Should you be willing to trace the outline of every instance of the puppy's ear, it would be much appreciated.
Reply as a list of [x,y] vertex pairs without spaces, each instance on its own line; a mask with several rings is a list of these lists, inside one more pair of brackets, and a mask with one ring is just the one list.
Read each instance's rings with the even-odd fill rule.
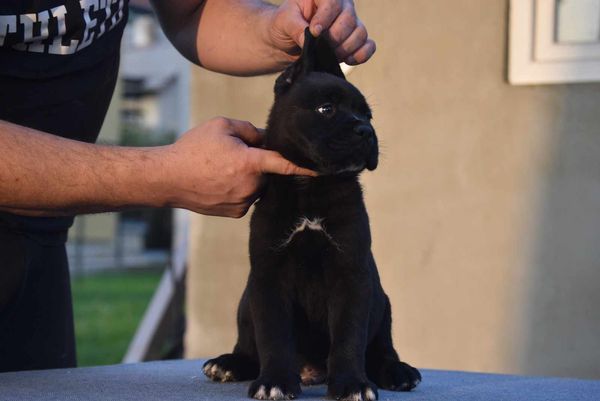
[[294,82],[298,80],[302,76],[303,71],[302,57],[287,67],[280,75],[276,80],[274,90],[276,96],[280,95],[289,89]]
[[334,51],[329,44],[326,38],[322,35],[316,38],[312,36],[308,27],[304,31],[305,36],[304,45],[300,58],[292,64],[286,68],[276,81],[275,88],[276,95],[283,93],[286,90],[295,82],[303,76],[307,75],[312,72],[320,72],[327,73],[346,79],[340,67]]
[[[313,52],[312,59],[313,60],[312,71],[328,73],[339,77],[345,80],[345,76],[343,73],[336,55],[333,49],[324,35],[320,35],[317,39],[313,38],[311,45],[315,48],[310,50]],[[305,37],[309,36],[312,37],[308,28],[306,28]]]

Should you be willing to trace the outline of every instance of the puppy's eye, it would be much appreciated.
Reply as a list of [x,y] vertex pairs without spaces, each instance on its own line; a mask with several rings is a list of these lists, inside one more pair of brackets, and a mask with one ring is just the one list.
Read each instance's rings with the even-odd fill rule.
[[329,103],[325,103],[325,104],[318,106],[316,109],[317,112],[322,115],[328,117],[332,116],[335,112],[335,108],[333,104]]

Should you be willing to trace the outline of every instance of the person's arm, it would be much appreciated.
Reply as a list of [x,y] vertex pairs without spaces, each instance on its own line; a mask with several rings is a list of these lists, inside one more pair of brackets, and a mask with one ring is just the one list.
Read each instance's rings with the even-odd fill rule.
[[191,130],[174,144],[160,147],[140,148],[95,145],[62,138],[6,122],[0,120],[0,210],[25,215],[69,215],[78,213],[112,211],[135,207],[178,207],[205,214],[235,217],[244,215],[258,195],[263,173],[315,175],[311,171],[299,168],[281,157],[278,153],[253,147],[261,143],[263,135],[250,123],[222,118],[217,118]]
[[189,60],[210,70],[233,75],[257,75],[281,70],[298,57],[303,41],[303,31],[310,24],[311,31],[315,36],[326,30],[329,39],[335,47],[338,58],[350,64],[358,64],[367,61],[375,51],[375,43],[368,36],[365,26],[357,17],[352,0],[288,0],[278,7],[260,0],[182,0],[175,2],[164,0],[152,0],[164,30],[175,47]]

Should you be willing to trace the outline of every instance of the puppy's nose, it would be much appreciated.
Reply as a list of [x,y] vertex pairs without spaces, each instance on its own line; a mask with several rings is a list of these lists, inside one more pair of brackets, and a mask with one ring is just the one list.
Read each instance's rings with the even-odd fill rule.
[[374,131],[372,127],[368,125],[359,125],[354,128],[354,133],[359,136],[363,138],[366,138],[371,137],[374,135]]

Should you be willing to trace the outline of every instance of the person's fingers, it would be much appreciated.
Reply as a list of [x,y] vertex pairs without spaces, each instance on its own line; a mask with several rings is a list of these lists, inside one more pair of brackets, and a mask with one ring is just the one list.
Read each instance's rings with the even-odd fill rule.
[[287,16],[285,24],[285,29],[293,41],[302,49],[304,45],[304,33],[305,29],[308,25],[307,20],[311,17],[307,17],[305,11],[298,9],[293,9]]
[[218,207],[214,207],[207,209],[203,207],[195,209],[193,208],[191,209],[193,212],[209,216],[213,216],[235,218],[240,218],[244,216],[250,208],[251,204],[223,204]]
[[246,204],[237,207],[233,210],[231,215],[230,217],[236,218],[240,218],[244,217],[247,213],[252,204]]
[[318,36],[325,30],[329,29],[333,22],[343,10],[346,3],[346,0],[322,0],[317,3],[317,9],[313,17],[310,22],[310,30],[313,36]]
[[346,41],[356,29],[359,22],[354,11],[355,10],[350,7],[343,9],[342,14],[339,14],[328,30],[327,33],[329,41],[333,47],[337,47]]
[[294,175],[317,176],[317,173],[311,170],[300,167],[282,157],[278,152],[254,148],[249,149],[250,155],[250,162],[256,170],[262,173],[272,173],[284,175]]
[[292,37],[300,49],[301,49],[304,47],[304,43],[305,39],[304,32],[305,27],[300,31],[295,32],[297,33],[292,34]]
[[361,48],[348,57],[345,61],[348,65],[355,65],[364,63],[372,57],[376,50],[376,46],[373,40],[369,39]]
[[260,176],[257,187],[252,195],[246,199],[246,203],[250,206],[254,204],[264,193],[264,191],[266,187],[266,180],[264,176]]
[[338,57],[338,60],[346,60],[350,56],[363,47],[368,40],[368,34],[366,29],[364,25],[359,21],[358,24],[354,30],[348,38],[340,45],[335,49],[336,56]]
[[228,133],[229,135],[234,136],[240,139],[245,143],[252,146],[259,146],[262,144],[264,137],[264,130],[257,129],[254,125],[247,121],[223,118],[218,118],[216,123],[221,125],[219,128]]

